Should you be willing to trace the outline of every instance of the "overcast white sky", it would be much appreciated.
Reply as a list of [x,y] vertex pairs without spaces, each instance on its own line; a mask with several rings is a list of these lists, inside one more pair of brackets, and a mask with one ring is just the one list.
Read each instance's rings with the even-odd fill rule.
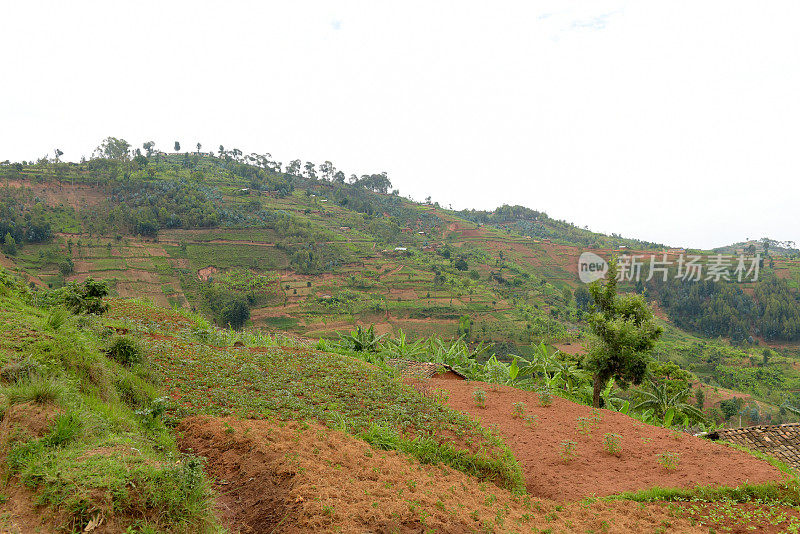
[[71,161],[89,154],[104,136],[123,137],[136,146],[151,138],[165,151],[178,139],[186,149],[197,144],[271,153],[277,159],[330,160],[348,174],[386,171],[400,192],[420,200],[429,195],[444,205],[490,209],[502,203],[521,204],[596,230],[677,245],[713,247],[755,236],[800,241],[800,14],[800,1],[667,1],[381,2],[360,2],[107,2],[2,2],[0,10],[0,160],[33,160],[59,147]]

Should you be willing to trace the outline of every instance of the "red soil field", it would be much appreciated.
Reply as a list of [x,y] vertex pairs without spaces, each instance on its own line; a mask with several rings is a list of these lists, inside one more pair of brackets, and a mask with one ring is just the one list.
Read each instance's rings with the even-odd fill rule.
[[[479,382],[444,380],[432,378],[429,387],[444,389],[449,393],[448,404],[454,409],[468,413],[487,427],[496,427],[518,459],[525,474],[527,490],[534,496],[562,501],[572,501],[588,496],[603,496],[626,491],[642,490],[657,486],[691,488],[698,485],[714,485],[735,486],[745,482],[758,483],[781,480],[785,477],[778,469],[748,454],[718,443],[642,423],[635,419],[611,410],[599,410],[601,419],[588,437],[578,431],[578,417],[592,417],[593,409],[554,396],[550,407],[539,406],[537,393]],[[523,420],[512,416],[514,402],[525,402],[527,414],[535,414],[539,420],[534,429],[524,424]],[[615,433],[621,436],[621,454],[617,457],[606,453],[603,448],[604,433]],[[576,441],[577,458],[565,464],[560,455],[564,440]],[[679,453],[679,462],[676,469],[668,470],[659,464],[658,455],[667,452]],[[486,392],[486,408],[478,408],[471,396],[477,388]]]

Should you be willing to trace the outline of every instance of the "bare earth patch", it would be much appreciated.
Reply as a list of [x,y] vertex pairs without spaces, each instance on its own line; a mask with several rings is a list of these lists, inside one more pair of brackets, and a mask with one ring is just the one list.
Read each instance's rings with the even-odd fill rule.
[[[486,426],[495,425],[519,461],[525,474],[527,490],[533,495],[562,501],[570,501],[593,495],[602,496],[623,492],[647,489],[655,486],[690,488],[699,485],[736,486],[744,482],[759,483],[782,480],[784,476],[778,469],[748,454],[717,443],[645,424],[615,411],[599,410],[600,420],[588,436],[578,431],[578,417],[590,418],[593,414],[592,408],[554,397],[552,406],[540,407],[537,393],[478,382],[438,380],[434,377],[430,383],[449,392],[448,404],[455,409],[469,413]],[[619,434],[622,452],[618,457],[610,455],[603,450],[604,433]],[[538,421],[534,428],[524,424],[523,420],[512,416],[513,405],[517,402],[526,403],[526,413],[537,415]],[[660,465],[657,455],[671,451],[680,455],[677,468],[669,471]],[[560,456],[564,440],[575,441],[577,457],[565,463]],[[486,391],[486,408],[478,408],[471,397],[475,389]]]
[[675,532],[706,532],[658,504],[647,505],[631,502],[598,502],[561,505],[556,502],[515,495],[490,484],[481,484],[462,473],[445,467],[425,465],[397,452],[375,450],[362,441],[314,423],[243,420],[199,416],[184,420],[179,427],[181,447],[208,458],[207,470],[216,478],[218,514],[232,534],[272,532],[299,533],[315,532],[438,533],[543,531],[562,532],[603,532],[618,533],[663,531],[668,529]]

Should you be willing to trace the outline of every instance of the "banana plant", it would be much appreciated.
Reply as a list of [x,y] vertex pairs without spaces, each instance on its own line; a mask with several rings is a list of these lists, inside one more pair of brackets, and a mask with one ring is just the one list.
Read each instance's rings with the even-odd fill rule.
[[364,329],[359,325],[356,329],[349,334],[339,334],[341,344],[346,347],[358,352],[376,352],[381,341],[387,334],[376,336],[374,330],[374,325],[370,325],[369,329]]
[[667,386],[666,382],[658,383],[651,381],[651,387],[652,391],[639,391],[644,396],[644,400],[638,403],[634,408],[635,412],[641,409],[652,409],[654,413],[664,417],[664,422],[666,425],[668,412],[672,409],[672,415],[669,419],[670,425],[676,412],[680,412],[690,418],[700,421],[705,421],[705,416],[699,409],[685,402],[689,394],[689,388],[684,388],[671,396],[667,390]]
[[411,360],[420,360],[424,359],[425,349],[421,340],[412,343],[408,342],[405,332],[401,328],[395,337],[384,342],[380,349],[385,352],[387,357]]

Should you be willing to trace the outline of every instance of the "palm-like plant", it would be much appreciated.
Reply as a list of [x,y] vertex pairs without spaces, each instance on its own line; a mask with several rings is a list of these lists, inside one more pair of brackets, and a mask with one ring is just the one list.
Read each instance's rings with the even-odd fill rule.
[[388,357],[412,360],[420,360],[424,359],[425,350],[423,345],[423,341],[419,340],[413,343],[409,343],[404,331],[400,329],[396,337],[387,340],[381,347]]
[[360,352],[376,352],[379,344],[386,334],[376,336],[374,330],[374,325],[370,325],[369,329],[364,329],[360,326],[350,333],[345,335],[339,334],[342,344],[355,351]]
[[633,411],[646,410],[651,409],[657,416],[666,418],[667,414],[672,410],[672,414],[679,412],[694,420],[701,421],[705,420],[703,413],[695,407],[685,402],[689,395],[690,391],[688,387],[680,390],[673,394],[668,391],[666,382],[657,383],[651,380],[651,391],[640,390],[640,394],[645,398],[635,406]]

